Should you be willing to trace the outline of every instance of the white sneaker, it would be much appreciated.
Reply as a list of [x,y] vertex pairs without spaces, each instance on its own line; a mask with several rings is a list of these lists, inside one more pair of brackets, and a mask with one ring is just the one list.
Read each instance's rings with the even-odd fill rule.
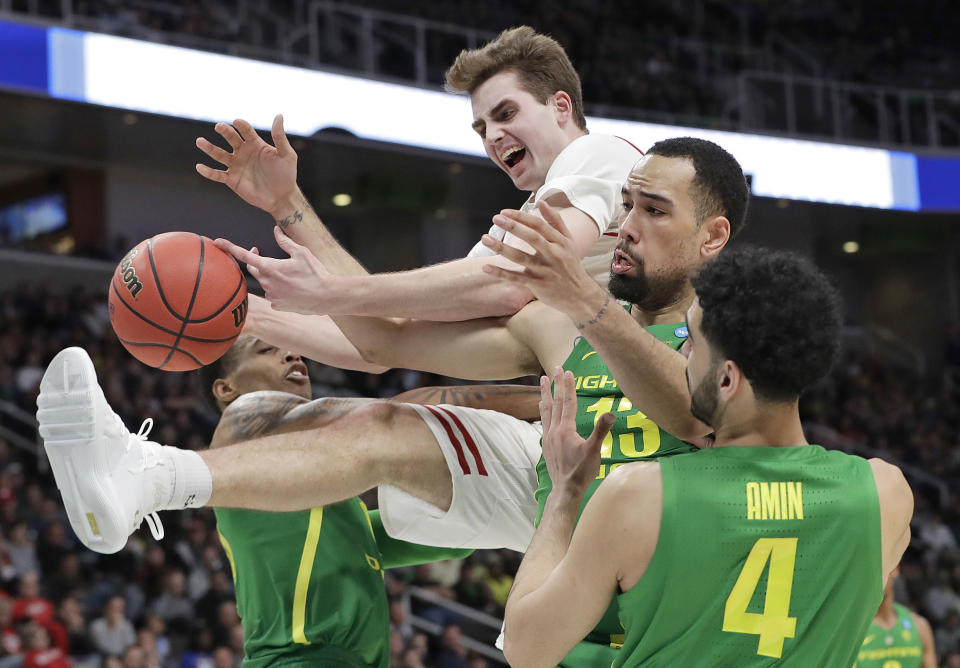
[[163,538],[163,528],[155,512],[170,472],[162,470],[169,467],[161,456],[159,444],[145,440],[153,419],[145,420],[138,434],[132,434],[109,406],[98,383],[93,363],[82,348],[72,347],[58,353],[47,368],[41,381],[37,415],[40,433],[73,530],[83,543],[92,550],[108,554],[118,552],[145,518],[156,540]]

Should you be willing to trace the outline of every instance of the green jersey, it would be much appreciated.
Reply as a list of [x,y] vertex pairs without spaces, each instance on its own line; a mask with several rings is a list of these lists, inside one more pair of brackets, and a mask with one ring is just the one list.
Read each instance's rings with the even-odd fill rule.
[[219,508],[215,510],[221,540],[233,570],[238,610],[244,629],[244,667],[278,666],[387,667],[389,663],[389,619],[380,556],[366,508],[358,498],[302,512],[273,513]]
[[734,666],[751,668],[763,666],[849,668],[855,660],[867,628],[882,599],[882,550],[879,500],[871,467],[865,459],[815,446],[794,447],[722,447],[660,460],[664,503],[656,549],[645,574],[635,586],[618,596],[626,637],[617,666]]
[[854,668],[921,668],[923,660],[924,646],[916,629],[913,616],[910,610],[901,604],[893,603],[897,616],[896,621],[891,628],[885,629],[877,625],[875,621],[871,623],[858,653]]
[[[601,445],[601,466],[596,481],[587,489],[581,510],[610,471],[628,462],[657,458],[696,451],[695,447],[678,439],[660,428],[626,398],[607,366],[585,338],[579,338],[562,368],[572,371],[575,377],[578,410],[576,420],[577,431],[584,438],[588,438],[602,413],[611,412],[616,416],[616,421]],[[618,614],[617,602],[613,601],[600,622],[586,640],[588,645],[581,644],[560,664],[566,666],[599,666],[609,668],[611,661],[620,654],[616,650],[623,641],[623,629]],[[682,323],[649,326],[647,330],[670,347],[678,350],[687,336],[686,326]],[[543,457],[537,464],[538,484],[536,495],[538,503],[538,524],[552,485]]]

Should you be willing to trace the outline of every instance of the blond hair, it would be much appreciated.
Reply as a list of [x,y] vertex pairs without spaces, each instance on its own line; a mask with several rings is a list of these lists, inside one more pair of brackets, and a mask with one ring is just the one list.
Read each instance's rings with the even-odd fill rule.
[[471,94],[488,79],[504,71],[511,71],[516,73],[522,87],[543,105],[558,91],[565,91],[571,98],[573,119],[578,128],[586,130],[580,78],[561,45],[551,37],[538,33],[527,25],[503,31],[496,39],[477,49],[462,51],[446,73],[446,88],[451,91]]

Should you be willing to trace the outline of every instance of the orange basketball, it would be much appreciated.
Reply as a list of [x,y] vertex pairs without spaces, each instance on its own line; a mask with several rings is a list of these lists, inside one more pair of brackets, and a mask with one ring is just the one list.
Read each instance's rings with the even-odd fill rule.
[[247,292],[244,278],[235,260],[215,246],[209,238],[187,232],[168,232],[142,242],[125,255],[115,271],[109,287],[109,311],[112,327],[125,348],[135,357],[149,366],[172,371],[192,370],[211,363],[224,354],[241,332],[247,311]]

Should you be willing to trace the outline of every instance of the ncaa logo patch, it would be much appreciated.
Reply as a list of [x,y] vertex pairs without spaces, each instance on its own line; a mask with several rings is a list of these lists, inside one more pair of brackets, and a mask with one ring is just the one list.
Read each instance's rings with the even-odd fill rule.
[[687,326],[682,326],[675,329],[674,335],[679,338],[688,338],[689,334]]

